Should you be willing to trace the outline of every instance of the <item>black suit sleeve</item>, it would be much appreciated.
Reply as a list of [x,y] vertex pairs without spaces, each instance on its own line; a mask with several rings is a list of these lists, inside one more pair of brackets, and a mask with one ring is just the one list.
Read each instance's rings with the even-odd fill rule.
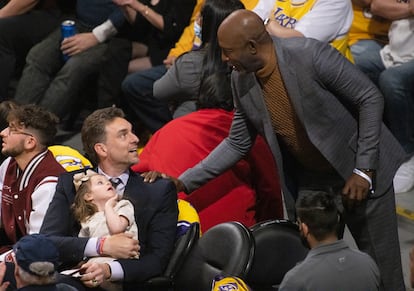
[[138,177],[140,186],[135,188],[135,192],[127,195],[132,202],[135,208],[135,215],[138,228],[139,238],[141,249],[141,254],[139,259],[120,259],[119,261],[124,271],[124,281],[128,283],[137,282],[143,282],[152,277],[162,274],[167,264],[173,248],[176,234],[178,213],[177,198],[175,185],[169,180],[164,179],[160,179],[153,183],[143,183],[141,177]]
[[71,207],[74,200],[75,190],[72,182],[73,180],[73,173],[64,173],[59,178],[55,194],[46,213],[40,232],[47,235],[51,238],[58,248],[60,253],[60,258],[63,263],[68,264],[72,262],[75,263],[81,261],[84,256],[84,251],[88,238],[78,238],[79,227],[72,214]]

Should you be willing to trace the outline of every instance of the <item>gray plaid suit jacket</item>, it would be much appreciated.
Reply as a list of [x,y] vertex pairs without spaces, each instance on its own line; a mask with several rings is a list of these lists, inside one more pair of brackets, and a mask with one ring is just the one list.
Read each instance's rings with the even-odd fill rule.
[[[330,46],[312,39],[300,38],[281,39],[273,37],[279,67],[289,95],[299,118],[302,122],[311,141],[344,179],[348,179],[354,167],[376,169],[376,195],[382,195],[391,187],[394,174],[404,158],[404,151],[382,122],[383,98],[380,92],[370,80],[351,63]],[[206,159],[180,176],[188,191],[190,192],[228,168],[248,152],[257,133],[263,135],[271,148],[274,158],[277,163],[287,209],[292,219],[293,211],[293,196],[285,181],[284,161],[277,138],[272,127],[270,117],[263,99],[261,87],[254,73],[245,73],[233,72],[232,81],[236,111],[229,137],[224,140]]]

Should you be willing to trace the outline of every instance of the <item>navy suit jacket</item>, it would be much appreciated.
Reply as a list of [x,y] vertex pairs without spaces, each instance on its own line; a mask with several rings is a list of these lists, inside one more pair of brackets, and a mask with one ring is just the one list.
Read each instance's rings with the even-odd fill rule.
[[[141,283],[154,276],[161,275],[167,264],[174,245],[175,239],[178,213],[176,189],[174,184],[170,180],[160,179],[153,183],[144,183],[142,177],[138,174],[131,171],[124,193],[124,197],[130,200],[134,206],[136,222],[138,226],[138,237],[141,249],[139,259],[118,259],[124,271],[124,283],[134,282]],[[54,197],[47,212],[40,232],[49,235],[59,248],[61,260],[65,264],[78,263],[84,258],[84,250],[89,238],[77,238],[80,226],[74,218],[70,208],[74,200],[75,190],[73,183],[73,172],[62,174],[59,178]],[[127,284],[130,287],[136,284]]]

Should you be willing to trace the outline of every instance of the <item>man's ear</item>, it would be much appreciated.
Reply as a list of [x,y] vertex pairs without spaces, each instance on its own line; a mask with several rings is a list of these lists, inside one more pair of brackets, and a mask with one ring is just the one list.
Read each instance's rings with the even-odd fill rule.
[[94,145],[94,149],[97,155],[100,156],[106,156],[107,154],[107,149],[105,145],[106,144],[101,143],[97,143]]
[[309,229],[307,225],[303,222],[302,223],[301,221],[300,226],[302,230],[303,235],[304,235],[306,238],[309,233]]
[[253,55],[257,54],[257,42],[254,40],[249,40],[248,43],[248,47],[251,54]]
[[29,136],[29,137],[25,139],[25,141],[24,145],[25,149],[30,150],[28,151],[35,149],[37,146],[38,141],[37,140],[35,137],[31,136]]

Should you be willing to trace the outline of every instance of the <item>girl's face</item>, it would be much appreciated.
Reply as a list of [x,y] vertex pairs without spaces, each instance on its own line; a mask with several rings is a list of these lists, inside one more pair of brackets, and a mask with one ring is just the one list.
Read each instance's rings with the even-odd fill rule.
[[101,175],[95,175],[90,178],[90,188],[88,192],[85,196],[85,200],[93,202],[95,204],[103,204],[111,198],[112,198],[117,195],[117,194],[114,188],[111,183],[105,176]]

